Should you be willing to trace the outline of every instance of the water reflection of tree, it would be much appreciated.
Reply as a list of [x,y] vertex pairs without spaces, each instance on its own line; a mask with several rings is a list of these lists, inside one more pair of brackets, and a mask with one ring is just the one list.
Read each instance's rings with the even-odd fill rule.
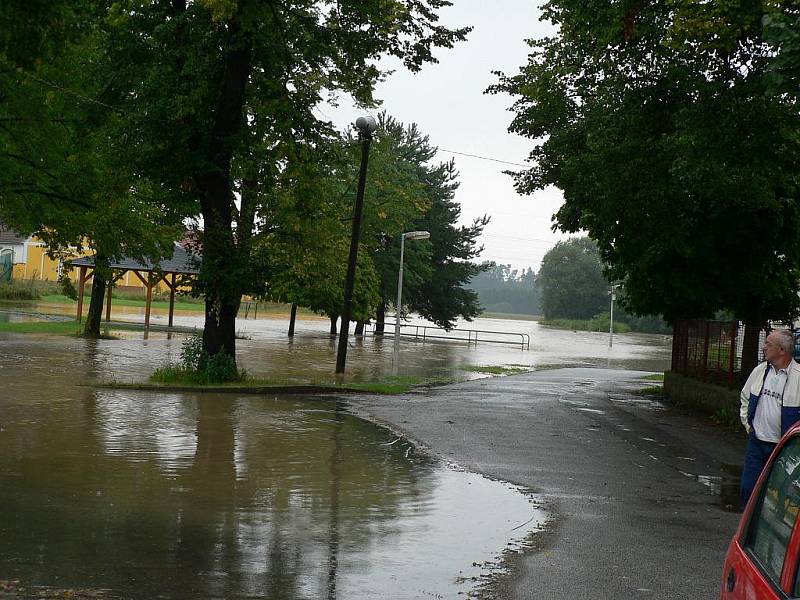
[[[98,400],[90,388],[69,388],[74,401],[46,408],[31,421],[15,414],[0,440],[0,575],[18,577],[32,584],[116,589],[125,597],[233,597],[247,595],[270,597],[336,597],[343,556],[376,543],[375,529],[397,518],[402,506],[430,492],[429,464],[408,462],[400,445],[383,446],[390,434],[351,416],[332,404],[208,395],[176,400],[172,409],[185,412],[174,419],[195,417],[196,450],[185,466],[159,454],[166,451],[147,437],[155,434],[147,427],[165,414],[157,409],[165,398],[126,392],[125,400],[110,393]],[[139,413],[109,412],[108,408],[124,401],[137,403]],[[122,430],[112,454],[103,435],[110,429]],[[134,415],[130,421],[119,422],[120,415]]]

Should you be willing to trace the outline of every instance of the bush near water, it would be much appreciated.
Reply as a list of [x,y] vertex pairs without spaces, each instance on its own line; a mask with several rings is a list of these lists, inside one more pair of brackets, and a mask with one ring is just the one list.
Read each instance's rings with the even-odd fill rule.
[[210,357],[203,348],[202,336],[196,335],[190,337],[183,343],[180,362],[166,365],[156,370],[151,377],[152,382],[191,385],[204,385],[225,383],[242,382],[248,378],[245,369],[237,369],[235,359],[223,351]]

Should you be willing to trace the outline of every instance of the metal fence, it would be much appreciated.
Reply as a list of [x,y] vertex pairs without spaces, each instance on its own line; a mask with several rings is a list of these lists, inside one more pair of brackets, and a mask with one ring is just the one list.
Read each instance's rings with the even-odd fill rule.
[[738,374],[741,370],[741,347],[740,324],[736,321],[681,320],[674,323],[671,371],[695,378],[733,387],[739,380]]
[[[741,362],[744,333],[744,324],[737,321],[679,320],[673,326],[672,371],[701,380],[732,387],[739,387],[747,374],[742,374]],[[768,331],[762,329],[759,333],[759,349],[762,349]],[[800,338],[795,334],[795,356],[800,349]],[[770,329],[791,328],[785,325],[772,324]]]

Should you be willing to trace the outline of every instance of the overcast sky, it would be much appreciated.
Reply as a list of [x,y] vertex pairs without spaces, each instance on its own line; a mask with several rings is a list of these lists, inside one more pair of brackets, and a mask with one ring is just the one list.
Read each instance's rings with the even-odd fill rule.
[[[552,29],[540,21],[539,0],[454,0],[454,6],[441,11],[442,22],[449,26],[474,26],[467,40],[450,50],[440,50],[436,53],[439,63],[424,66],[422,72],[414,75],[400,68],[378,87],[376,96],[384,102],[381,108],[404,123],[416,122],[435,147],[523,164],[532,146],[531,141],[509,133],[507,129],[513,115],[508,111],[513,99],[504,95],[485,95],[483,91],[497,79],[490,71],[499,70],[512,75],[526,62],[529,49],[524,40],[544,35]],[[566,235],[551,232],[551,217],[563,201],[559,190],[548,189],[529,196],[518,195],[514,189],[511,177],[501,171],[516,167],[454,154],[440,150],[438,158],[443,161],[454,158],[459,171],[461,185],[456,197],[462,208],[462,224],[486,213],[492,217],[480,241],[486,249],[480,258],[520,268],[531,266],[537,271],[544,253]],[[338,109],[324,108],[324,114],[343,128],[363,112],[343,102]]]

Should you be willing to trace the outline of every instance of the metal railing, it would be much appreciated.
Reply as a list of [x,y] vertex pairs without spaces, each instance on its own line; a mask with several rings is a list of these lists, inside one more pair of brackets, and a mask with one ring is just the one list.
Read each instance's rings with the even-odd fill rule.
[[[430,339],[439,339],[457,341],[464,341],[468,344],[478,344],[479,340],[483,343],[492,343],[520,345],[523,350],[530,350],[530,335],[526,333],[470,329],[453,329],[449,330],[439,327],[427,325],[406,324],[400,323],[400,336],[423,340]],[[385,322],[384,335],[394,335],[395,329],[395,322]],[[374,336],[375,324],[367,324],[364,329],[369,328]],[[498,336],[505,339],[494,339],[486,336]],[[446,336],[436,332],[446,332]],[[459,334],[466,333],[468,337]]]
[[[259,303],[256,301],[242,301],[240,304],[239,311],[237,314],[237,318],[242,318],[246,320],[252,311],[253,315],[252,316],[253,319],[257,319],[258,305]],[[242,312],[244,313],[242,316]]]

